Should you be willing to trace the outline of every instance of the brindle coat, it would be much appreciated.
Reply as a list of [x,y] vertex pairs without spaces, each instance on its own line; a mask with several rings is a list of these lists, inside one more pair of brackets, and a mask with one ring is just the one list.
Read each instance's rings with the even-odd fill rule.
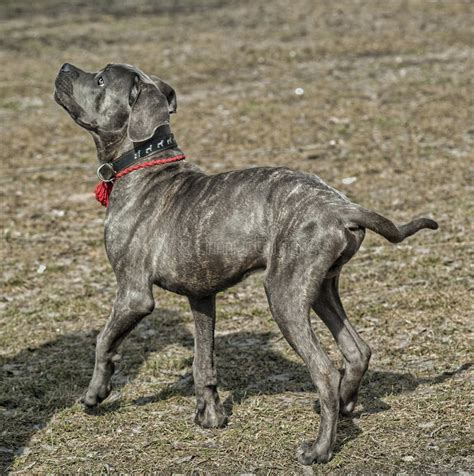
[[[437,222],[423,217],[398,227],[382,216],[351,202],[316,176],[281,168],[262,167],[209,175],[186,161],[134,171],[115,182],[105,220],[105,247],[117,280],[117,296],[107,323],[97,339],[95,369],[83,403],[91,408],[110,395],[110,377],[114,372],[113,358],[118,346],[135,325],[154,310],[153,284],[188,297],[196,324],[193,372],[197,401],[196,422],[205,427],[222,427],[227,419],[216,389],[217,382],[214,358],[215,299],[217,293],[238,282],[255,270],[265,270],[265,288],[272,314],[286,339],[304,361],[319,392],[321,407],[321,422],[316,440],[302,445],[298,451],[298,460],[304,464],[328,461],[332,455],[339,412],[346,414],[354,409],[361,380],[368,366],[370,350],[348,321],[338,294],[338,279],[341,268],[359,249],[367,227],[396,243],[424,228],[437,229]],[[93,134],[100,163],[111,161],[140,143],[150,139],[160,125],[169,123],[170,113],[176,112],[176,94],[169,85],[128,65],[113,64],[96,73],[86,72],[66,63],[57,75],[55,98],[79,125]],[[331,331],[344,357],[344,371],[340,373],[323,350],[311,326],[309,316],[312,307]],[[178,148],[159,152],[153,159],[170,157],[182,153]]]

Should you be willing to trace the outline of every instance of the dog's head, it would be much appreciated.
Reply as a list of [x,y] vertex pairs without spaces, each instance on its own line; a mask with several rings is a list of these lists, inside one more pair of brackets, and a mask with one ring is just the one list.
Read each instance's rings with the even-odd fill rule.
[[121,64],[109,64],[103,69],[95,73],[84,71],[66,62],[61,68],[55,82],[54,98],[70,115],[77,124],[99,136],[127,135],[132,142],[142,142],[152,137],[156,129],[161,125],[169,123],[170,114],[176,112],[177,104],[175,91],[172,87],[158,78],[147,75],[137,68],[129,65]]

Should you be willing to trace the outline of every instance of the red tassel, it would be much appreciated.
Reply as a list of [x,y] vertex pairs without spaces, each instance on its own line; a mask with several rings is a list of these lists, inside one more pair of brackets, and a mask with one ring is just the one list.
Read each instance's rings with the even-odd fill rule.
[[95,191],[96,198],[103,206],[107,207],[109,203],[109,197],[113,187],[113,182],[104,182],[102,181],[97,184]]
[[[116,180],[129,173],[139,169],[148,167],[170,163],[183,160],[185,159],[185,156],[183,154],[163,159],[159,159],[152,161],[139,164],[130,167],[118,173],[115,177]],[[95,191],[96,198],[103,206],[108,207],[109,203],[109,199],[113,186],[114,182],[102,182],[102,181],[97,184]]]

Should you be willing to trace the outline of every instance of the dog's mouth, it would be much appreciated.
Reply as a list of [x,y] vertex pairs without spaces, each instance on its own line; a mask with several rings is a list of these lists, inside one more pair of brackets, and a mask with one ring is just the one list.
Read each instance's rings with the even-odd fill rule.
[[73,110],[74,109],[73,105],[75,102],[72,96],[73,92],[73,88],[72,83],[69,79],[65,79],[63,75],[58,75],[55,81],[54,100],[66,110],[71,116],[76,115]]
[[86,116],[85,112],[75,101],[73,95],[73,88],[72,81],[65,75],[60,73],[55,80],[54,100],[67,111],[70,116],[77,124],[86,129],[93,131],[97,130],[97,125],[94,121],[90,123],[83,120]]
[[80,114],[79,107],[74,101],[71,95],[63,89],[56,87],[54,94],[54,100],[61,106],[65,109],[72,118],[72,119],[76,121]]
[[61,99],[65,96],[72,97],[73,91],[73,85],[71,79],[66,75],[61,73],[56,77],[55,84],[55,93],[54,97],[57,102],[60,103]]

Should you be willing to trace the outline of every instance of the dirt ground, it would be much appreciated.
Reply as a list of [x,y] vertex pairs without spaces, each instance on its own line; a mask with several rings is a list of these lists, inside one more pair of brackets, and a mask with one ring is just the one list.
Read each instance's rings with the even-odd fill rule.
[[[0,5],[2,81],[0,85],[2,268],[0,306],[0,472],[37,474],[116,473],[310,474],[315,473],[468,473],[474,471],[472,455],[472,253],[474,109],[473,2],[460,0],[314,1],[118,1],[3,0]],[[173,131],[190,160],[210,172],[260,165],[284,165],[317,174],[356,201],[401,222],[420,215],[431,215],[441,223],[439,232],[424,231],[395,247],[370,232],[356,258],[344,269],[341,293],[350,318],[374,352],[354,416],[340,420],[335,455],[328,465],[306,468],[295,462],[295,449],[302,440],[314,437],[319,420],[317,398],[307,371],[280,334],[268,310],[259,274],[218,297],[217,356],[221,395],[231,419],[226,430],[202,430],[193,424],[194,399],[191,374],[193,335],[192,318],[185,298],[156,289],[157,310],[125,341],[112,395],[95,414],[86,414],[78,401],[92,374],[95,336],[104,324],[114,298],[115,281],[102,246],[104,210],[93,198],[96,158],[92,140],[52,100],[53,80],[61,64],[67,61],[93,71],[110,62],[131,63],[172,83],[178,93],[178,113],[173,119]],[[341,360],[328,332],[314,315],[313,323],[332,359]]]

